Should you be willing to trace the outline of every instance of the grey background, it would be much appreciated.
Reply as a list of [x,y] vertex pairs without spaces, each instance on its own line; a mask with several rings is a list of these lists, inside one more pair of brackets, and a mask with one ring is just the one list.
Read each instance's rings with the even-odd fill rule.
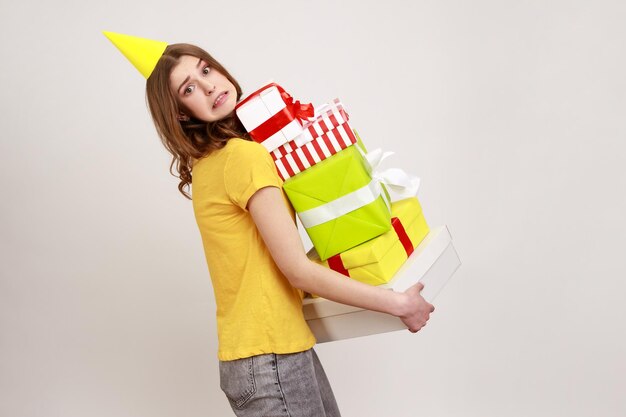
[[436,302],[437,310],[428,326],[416,335],[400,332],[318,346],[345,416],[625,416],[625,287],[624,248],[626,244],[624,146],[626,6],[620,1],[324,1],[111,1],[0,2],[1,108],[0,373],[0,415],[9,417],[96,416],[225,416],[231,413],[218,385],[213,295],[190,202],[178,195],[175,178],[168,174],[169,157],[158,141],[144,103],[144,80],[99,31],[107,30],[172,42],[194,42],[214,53],[249,92],[269,79],[277,80],[298,98],[318,103],[341,97],[368,147],[397,151],[392,163],[422,177],[421,199],[430,225],[448,224],[464,264]]

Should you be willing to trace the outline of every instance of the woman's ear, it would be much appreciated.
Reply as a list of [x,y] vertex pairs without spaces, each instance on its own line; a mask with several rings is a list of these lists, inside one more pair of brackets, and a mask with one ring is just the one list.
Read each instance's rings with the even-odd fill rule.
[[188,121],[190,120],[189,116],[181,112],[177,117],[178,120],[181,121]]

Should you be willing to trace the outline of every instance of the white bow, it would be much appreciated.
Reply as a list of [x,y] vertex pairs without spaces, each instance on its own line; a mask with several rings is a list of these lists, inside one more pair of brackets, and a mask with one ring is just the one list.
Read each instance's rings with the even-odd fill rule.
[[357,147],[369,165],[369,171],[372,178],[389,187],[394,192],[394,196],[398,196],[392,201],[416,196],[420,185],[420,178],[406,173],[404,170],[397,168],[389,168],[383,171],[380,168],[381,163],[387,158],[393,154],[393,152],[384,152],[379,148],[365,154],[359,147]]

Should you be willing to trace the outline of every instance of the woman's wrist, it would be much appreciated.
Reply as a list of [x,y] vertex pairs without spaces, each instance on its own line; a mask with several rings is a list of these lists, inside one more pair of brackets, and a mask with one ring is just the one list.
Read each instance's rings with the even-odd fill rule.
[[401,317],[406,315],[408,308],[408,297],[403,293],[392,291],[394,290],[390,290],[393,296],[391,304],[391,308],[389,314],[397,317]]

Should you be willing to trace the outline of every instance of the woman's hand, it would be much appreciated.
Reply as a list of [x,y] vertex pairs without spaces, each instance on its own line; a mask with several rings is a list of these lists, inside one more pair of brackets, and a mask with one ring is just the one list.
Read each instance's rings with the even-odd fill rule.
[[434,310],[434,306],[426,301],[421,295],[421,291],[425,287],[419,282],[407,289],[403,294],[405,296],[404,305],[406,312],[401,314],[399,317],[411,332],[414,333],[424,327],[429,319],[430,315]]

